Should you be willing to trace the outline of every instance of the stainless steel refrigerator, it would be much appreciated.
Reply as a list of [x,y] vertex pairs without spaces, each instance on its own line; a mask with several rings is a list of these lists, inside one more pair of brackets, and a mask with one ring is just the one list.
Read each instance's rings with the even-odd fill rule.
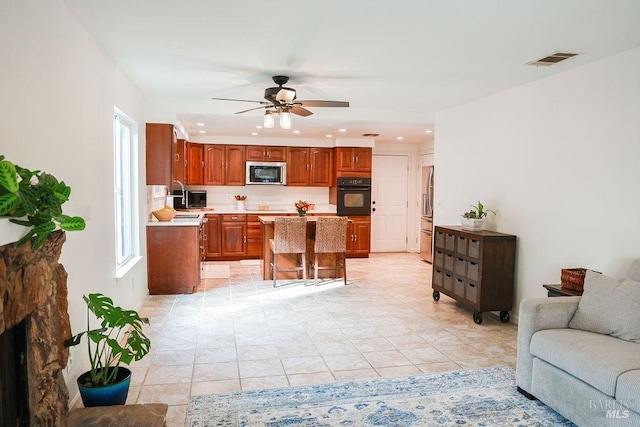
[[422,166],[422,186],[421,209],[420,251],[420,258],[430,263],[432,262],[432,256],[433,238],[432,234],[433,230],[433,220],[434,166]]

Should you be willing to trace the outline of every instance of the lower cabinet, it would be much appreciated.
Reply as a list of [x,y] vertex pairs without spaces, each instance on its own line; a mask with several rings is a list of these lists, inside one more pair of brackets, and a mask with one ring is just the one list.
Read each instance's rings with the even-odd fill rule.
[[349,216],[349,220],[353,221],[349,223],[347,233],[347,257],[353,258],[360,257],[368,257],[370,252],[370,244],[371,222],[369,216]]
[[208,214],[204,216],[207,220],[205,227],[205,258],[206,260],[217,258],[221,256],[220,219],[220,215],[215,214],[213,215]]
[[246,222],[246,215],[242,214],[222,214],[221,231],[221,257],[245,256],[246,238],[247,240],[246,231],[247,227]]
[[248,258],[260,258],[262,254],[262,225],[259,220],[257,215],[247,214],[246,231],[246,242],[245,253]]
[[436,226],[434,234],[434,250],[432,284],[434,300],[438,301],[442,293],[460,302],[473,310],[473,320],[480,325],[483,319],[482,313],[488,311],[499,311],[501,320],[505,322],[509,321],[509,312],[512,308],[514,293],[515,252],[516,236],[489,231],[467,231],[457,227],[448,227]]
[[200,282],[201,240],[201,226],[147,226],[147,235],[148,288],[151,295],[162,294],[186,294],[193,293],[194,289]]

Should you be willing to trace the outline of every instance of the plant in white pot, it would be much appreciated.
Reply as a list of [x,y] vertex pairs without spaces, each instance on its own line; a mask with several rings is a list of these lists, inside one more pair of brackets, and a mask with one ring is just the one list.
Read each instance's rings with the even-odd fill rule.
[[495,214],[495,212],[491,210],[485,209],[485,207],[479,200],[477,205],[471,205],[471,210],[464,213],[461,217],[461,225],[463,229],[475,231],[482,230],[485,218],[490,213]]
[[[84,406],[105,406],[122,404],[126,402],[130,383],[131,371],[121,366],[141,359],[149,352],[151,345],[150,339],[143,333],[142,326],[149,323],[148,318],[142,318],[135,310],[126,310],[114,304],[112,299],[99,293],[82,296],[87,306],[87,330],[76,335],[64,342],[67,347],[78,345],[83,335],[87,335],[87,349],[91,365],[91,369],[79,376],[77,381]],[[100,327],[91,330],[90,323],[90,316],[91,312],[100,322]]]

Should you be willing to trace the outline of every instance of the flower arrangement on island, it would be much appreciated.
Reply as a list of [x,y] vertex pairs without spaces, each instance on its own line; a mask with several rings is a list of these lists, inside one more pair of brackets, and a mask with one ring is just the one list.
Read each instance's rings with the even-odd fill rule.
[[311,208],[311,204],[305,201],[301,200],[300,200],[294,204],[298,213],[298,215],[302,216],[306,214]]

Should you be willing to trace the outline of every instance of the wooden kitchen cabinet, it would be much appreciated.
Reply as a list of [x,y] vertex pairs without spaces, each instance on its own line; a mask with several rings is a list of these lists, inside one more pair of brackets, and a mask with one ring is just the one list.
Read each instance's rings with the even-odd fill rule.
[[371,224],[369,216],[348,216],[351,221],[348,225],[347,234],[347,257],[353,258],[358,257],[368,257],[370,252],[370,242]]
[[335,152],[336,172],[366,172],[370,173],[372,169],[372,149],[367,147],[336,147]]
[[432,285],[434,300],[438,301],[442,293],[460,302],[473,310],[473,320],[479,325],[483,319],[482,313],[486,311],[499,311],[501,321],[509,322],[509,312],[512,308],[514,292],[515,252],[516,236],[489,231],[468,231],[456,226],[446,227],[436,226],[434,234],[434,247]]
[[187,142],[183,139],[177,139],[172,152],[173,162],[173,166],[172,171],[173,181],[179,181],[184,184],[186,183],[187,155]]
[[208,214],[204,216],[207,220],[205,227],[205,258],[206,260],[217,258],[221,256],[221,226],[220,215],[214,214]]
[[200,265],[201,257],[200,240],[201,226],[147,226],[147,233],[148,288],[151,295],[162,294],[188,294],[193,292],[200,282]]
[[246,240],[245,255],[249,258],[260,258],[262,251],[262,225],[259,220],[257,215],[249,214],[251,215],[247,215],[246,230]]
[[246,161],[261,161],[286,162],[286,146],[254,146],[250,145],[246,147]]
[[186,184],[193,185],[202,185],[204,182],[204,155],[203,144],[191,143],[187,143],[187,156],[186,179]]
[[244,155],[245,151],[244,146],[216,145],[215,144],[204,144],[204,161],[203,165],[204,171],[204,185],[244,185]]
[[222,214],[221,231],[221,257],[236,256],[244,256],[247,237],[246,231],[247,227],[245,214]]
[[287,151],[287,186],[313,186],[330,187],[332,180],[333,162],[332,149],[327,148],[307,147],[289,147]]
[[173,125],[169,124],[153,123],[146,123],[146,185],[161,185],[170,186],[173,179],[173,153],[176,149],[177,141],[177,134]]

